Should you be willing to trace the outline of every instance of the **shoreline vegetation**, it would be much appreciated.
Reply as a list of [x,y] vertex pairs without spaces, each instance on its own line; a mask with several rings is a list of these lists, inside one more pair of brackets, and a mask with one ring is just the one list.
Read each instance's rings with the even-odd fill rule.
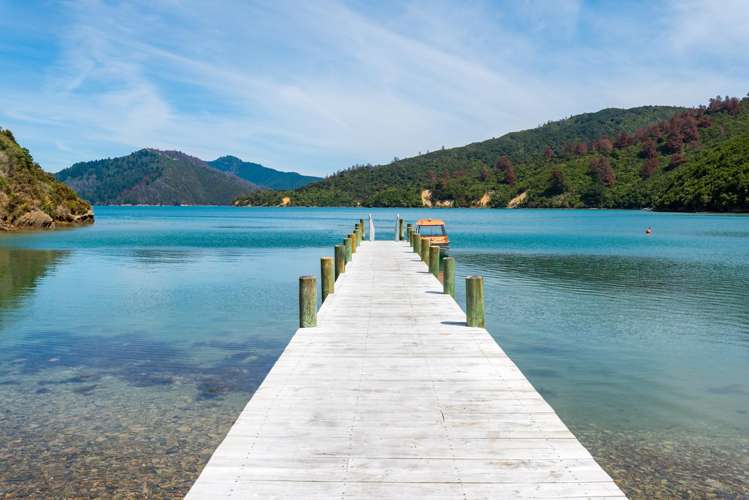
[[10,130],[0,128],[0,232],[48,229],[85,225],[94,223],[94,213],[90,204],[80,198],[70,187],[59,181],[52,175],[46,172],[35,162],[27,149],[20,146]]
[[716,96],[706,105],[695,108],[651,106],[628,109],[608,109],[576,116],[532,129],[461,147],[435,151],[377,166],[355,166],[332,175],[319,182],[294,190],[259,190],[233,201],[236,206],[278,206],[445,208],[582,208],[649,209],[659,211],[749,213],[749,96],[742,98]]

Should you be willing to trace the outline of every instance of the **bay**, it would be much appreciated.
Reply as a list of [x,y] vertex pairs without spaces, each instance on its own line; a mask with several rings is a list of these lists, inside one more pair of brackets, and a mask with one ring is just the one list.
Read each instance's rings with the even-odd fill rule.
[[294,333],[297,321],[297,276],[319,273],[319,257],[327,255],[359,218],[376,217],[378,238],[391,238],[396,211],[411,222],[422,216],[445,219],[459,275],[457,297],[463,305],[463,275],[480,274],[485,277],[487,329],[630,497],[749,496],[749,216],[653,213],[636,211],[462,210],[187,207],[98,207],[95,226],[54,232],[0,235],[0,494],[12,495],[169,496],[184,494],[219,441]]

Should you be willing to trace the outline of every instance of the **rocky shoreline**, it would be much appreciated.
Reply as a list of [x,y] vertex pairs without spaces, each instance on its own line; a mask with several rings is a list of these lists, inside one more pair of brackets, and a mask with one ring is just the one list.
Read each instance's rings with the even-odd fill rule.
[[93,210],[89,210],[83,214],[70,214],[65,217],[60,217],[54,218],[45,212],[38,209],[34,209],[24,214],[15,220],[13,224],[9,224],[4,220],[0,220],[0,231],[8,232],[15,231],[42,230],[53,230],[58,228],[88,225],[94,223],[95,219]]
[[90,224],[94,222],[94,215],[91,205],[79,197],[73,190],[44,171],[33,159],[27,150],[18,144],[13,134],[8,130],[0,129],[0,231],[42,230]]

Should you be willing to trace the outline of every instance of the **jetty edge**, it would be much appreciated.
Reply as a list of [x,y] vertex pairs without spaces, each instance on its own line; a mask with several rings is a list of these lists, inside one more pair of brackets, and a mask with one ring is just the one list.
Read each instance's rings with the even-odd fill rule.
[[626,497],[483,327],[467,325],[467,320],[483,325],[483,293],[481,280],[469,276],[473,302],[482,306],[467,316],[417,253],[418,245],[401,241],[365,241],[363,223],[351,233],[359,243],[313,318],[308,301],[317,300],[306,276],[300,283],[300,323],[311,326],[300,327],[211,458],[185,498],[192,499],[239,498],[371,499],[394,498],[428,499],[551,498],[622,498]]

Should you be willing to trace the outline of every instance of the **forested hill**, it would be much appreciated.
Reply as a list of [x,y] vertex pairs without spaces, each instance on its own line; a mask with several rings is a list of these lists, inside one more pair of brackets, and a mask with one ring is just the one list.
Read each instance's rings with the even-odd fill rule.
[[212,205],[229,204],[236,198],[245,195],[258,187],[242,179],[215,169],[202,160],[177,151],[163,151],[152,149],[143,149],[126,156],[79,163],[58,173],[57,177],[77,191],[79,195],[94,204],[145,204],[149,205],[196,204]]
[[0,231],[23,229],[49,229],[63,225],[89,224],[94,221],[94,216],[90,205],[78,197],[75,192],[46,172],[34,161],[28,150],[19,145],[10,130],[0,128]]
[[280,190],[296,189],[307,185],[314,182],[322,180],[320,177],[308,176],[293,172],[283,172],[252,162],[246,162],[234,156],[224,156],[207,163],[217,169],[234,175],[247,181],[264,188]]
[[259,191],[236,201],[241,205],[289,205],[440,206],[619,207],[634,208],[649,207],[674,210],[748,210],[746,197],[748,164],[746,149],[749,132],[749,99],[715,98],[706,106],[693,109],[651,106],[629,109],[610,109],[579,115],[532,129],[461,147],[438,151],[394,162],[388,165],[354,167],[298,190],[286,192]]

